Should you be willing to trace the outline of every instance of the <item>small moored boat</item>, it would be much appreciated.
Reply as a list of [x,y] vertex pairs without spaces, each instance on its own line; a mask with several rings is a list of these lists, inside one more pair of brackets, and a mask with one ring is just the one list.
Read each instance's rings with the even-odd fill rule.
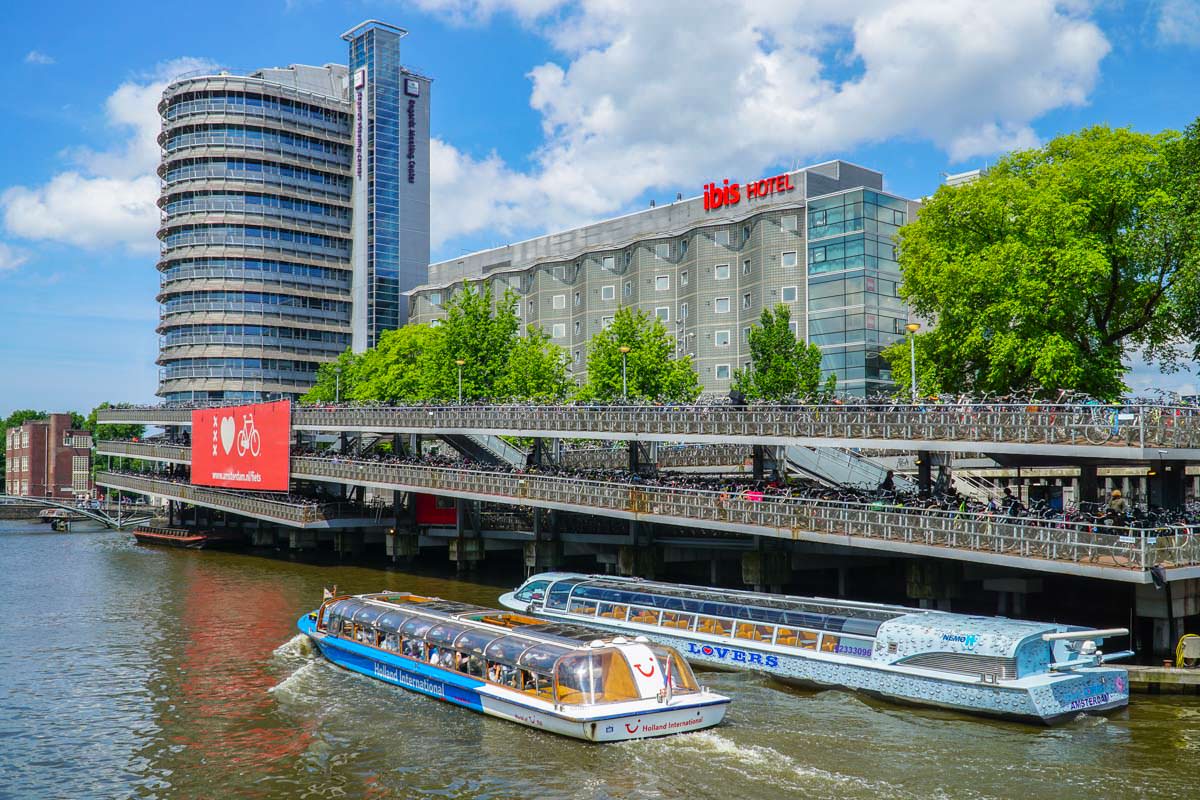
[[721,723],[730,700],[699,686],[686,660],[672,648],[576,625],[550,623],[523,615],[406,593],[387,592],[326,600],[319,609],[299,619],[298,626],[331,662],[376,679],[492,716],[579,739],[602,742],[647,738],[704,729]]
[[214,532],[187,528],[177,528],[144,525],[134,528],[133,535],[139,543],[191,549],[211,548],[235,544],[240,540],[235,536],[224,536]]
[[704,588],[626,578],[545,572],[531,577],[516,591],[501,596],[503,606],[555,621],[592,626],[673,646],[694,663],[718,668],[757,670],[800,685],[850,688],[904,703],[936,706],[965,712],[1051,724],[1085,712],[1106,712],[1128,705],[1128,672],[1104,663],[1133,655],[1127,651],[1105,655],[1095,645],[1106,638],[1127,635],[1126,629],[1093,630],[1064,625],[906,608],[888,605]]

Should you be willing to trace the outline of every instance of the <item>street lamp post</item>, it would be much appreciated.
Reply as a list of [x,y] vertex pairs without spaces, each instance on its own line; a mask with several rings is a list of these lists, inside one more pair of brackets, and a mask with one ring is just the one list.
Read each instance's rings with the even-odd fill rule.
[[335,376],[335,403],[340,403],[340,381],[341,367],[337,366],[334,370]]
[[911,400],[913,404],[916,404],[918,395],[918,389],[915,356],[915,334],[921,327],[919,323],[911,322],[906,325],[910,340]]
[[623,389],[622,396],[623,400],[628,400],[627,381],[627,354],[630,352],[631,348],[627,346],[621,346],[619,349],[622,355],[622,385]]
[[457,366],[458,386],[458,405],[462,405],[463,400],[462,395],[462,368],[465,363],[465,359],[456,359],[455,362]]

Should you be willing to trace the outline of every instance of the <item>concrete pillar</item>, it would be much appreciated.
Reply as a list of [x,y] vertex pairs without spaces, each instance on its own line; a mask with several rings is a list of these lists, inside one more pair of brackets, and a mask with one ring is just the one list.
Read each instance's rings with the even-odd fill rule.
[[760,549],[744,553],[741,558],[742,582],[751,586],[757,591],[769,591],[778,592],[790,580],[790,559],[782,556],[778,551]]
[[473,570],[484,560],[485,554],[484,541],[480,534],[480,520],[477,501],[468,501],[460,498],[455,500],[456,506],[456,538],[449,543],[449,559],[455,562],[457,571],[462,572]]
[[918,487],[920,495],[927,495],[931,494],[932,488],[932,473],[933,461],[931,451],[918,451],[917,457],[918,463]]
[[942,610],[949,610],[951,601],[961,595],[962,568],[960,563],[927,559],[913,559],[906,562],[907,576],[906,593],[908,598],[920,601],[920,608],[936,608]]

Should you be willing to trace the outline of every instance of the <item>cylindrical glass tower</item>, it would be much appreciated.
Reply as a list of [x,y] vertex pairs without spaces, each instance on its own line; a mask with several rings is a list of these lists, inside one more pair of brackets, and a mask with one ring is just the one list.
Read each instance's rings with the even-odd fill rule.
[[160,103],[162,160],[160,288],[160,377],[158,395],[168,402],[258,400],[300,396],[314,383],[318,364],[331,360],[351,344],[351,121],[347,69],[341,65],[295,66],[239,76],[223,74],[186,77],[169,84]]

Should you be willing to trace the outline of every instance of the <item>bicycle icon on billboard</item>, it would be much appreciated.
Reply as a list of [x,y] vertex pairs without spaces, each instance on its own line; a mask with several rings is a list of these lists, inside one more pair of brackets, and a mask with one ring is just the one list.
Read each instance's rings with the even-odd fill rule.
[[248,450],[253,457],[259,457],[261,446],[261,437],[254,424],[254,414],[244,414],[242,429],[237,433],[236,445],[239,458],[244,456]]

